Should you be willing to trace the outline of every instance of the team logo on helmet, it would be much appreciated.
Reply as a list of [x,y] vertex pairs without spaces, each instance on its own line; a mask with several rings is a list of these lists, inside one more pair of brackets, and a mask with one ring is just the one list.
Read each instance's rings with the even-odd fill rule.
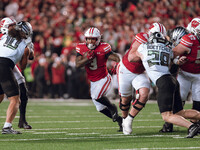
[[195,20],[193,20],[191,24],[192,27],[196,28],[200,23]]
[[191,31],[190,32],[194,34],[194,36],[195,34],[199,41],[200,39],[200,17],[197,17],[193,19],[189,24],[191,24],[191,29],[190,27]]

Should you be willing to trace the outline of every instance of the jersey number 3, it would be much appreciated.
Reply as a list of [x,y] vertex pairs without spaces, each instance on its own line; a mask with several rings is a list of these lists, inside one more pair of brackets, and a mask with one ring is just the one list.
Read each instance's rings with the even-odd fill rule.
[[90,67],[88,67],[92,70],[96,70],[97,68],[97,59],[95,57],[90,64]]

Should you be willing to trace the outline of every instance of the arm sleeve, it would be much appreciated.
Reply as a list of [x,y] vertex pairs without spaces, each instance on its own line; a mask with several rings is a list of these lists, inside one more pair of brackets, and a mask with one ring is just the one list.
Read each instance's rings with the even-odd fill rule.
[[147,41],[148,35],[145,33],[141,33],[143,32],[139,33],[138,33],[135,38],[136,41],[140,43],[140,44],[148,42]]

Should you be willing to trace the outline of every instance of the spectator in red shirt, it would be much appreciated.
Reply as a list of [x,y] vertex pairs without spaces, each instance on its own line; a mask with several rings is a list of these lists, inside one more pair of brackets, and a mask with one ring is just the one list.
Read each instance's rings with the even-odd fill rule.
[[62,59],[60,57],[56,57],[58,58],[55,58],[54,65],[53,63],[51,70],[52,68],[52,77],[53,91],[52,89],[53,94],[53,98],[59,97],[57,98],[63,98],[65,86],[65,67],[63,63],[62,64]]

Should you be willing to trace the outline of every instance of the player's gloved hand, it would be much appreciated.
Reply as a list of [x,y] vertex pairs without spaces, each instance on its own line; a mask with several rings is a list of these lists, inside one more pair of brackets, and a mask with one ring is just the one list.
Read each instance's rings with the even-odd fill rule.
[[111,69],[110,67],[109,71],[111,75],[115,75],[117,72],[117,67],[119,63],[115,63],[115,64]]
[[88,50],[87,56],[88,60],[91,60],[95,57],[94,50],[90,50],[89,52]]

